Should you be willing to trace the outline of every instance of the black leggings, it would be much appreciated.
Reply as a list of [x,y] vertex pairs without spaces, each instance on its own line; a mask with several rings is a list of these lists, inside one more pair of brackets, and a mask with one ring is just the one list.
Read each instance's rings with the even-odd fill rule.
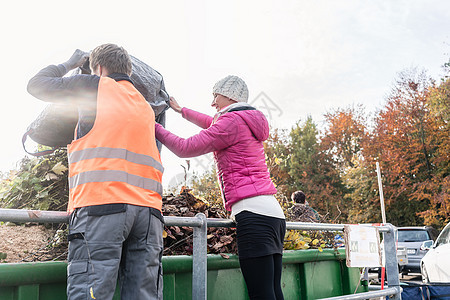
[[247,286],[248,294],[250,299],[284,300],[281,287],[282,261],[282,254],[274,254],[260,257],[250,258],[239,260],[241,269]]

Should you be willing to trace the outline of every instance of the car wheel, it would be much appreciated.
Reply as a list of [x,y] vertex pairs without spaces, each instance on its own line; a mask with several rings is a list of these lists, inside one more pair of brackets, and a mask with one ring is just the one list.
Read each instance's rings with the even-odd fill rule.
[[422,282],[424,283],[428,283],[426,284],[430,283],[429,277],[427,272],[426,269],[425,265],[422,264],[421,275],[422,273]]

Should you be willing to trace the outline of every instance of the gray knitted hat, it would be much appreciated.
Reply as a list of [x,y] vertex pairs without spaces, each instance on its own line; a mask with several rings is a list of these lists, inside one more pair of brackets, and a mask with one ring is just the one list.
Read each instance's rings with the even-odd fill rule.
[[248,89],[246,83],[240,78],[236,76],[230,75],[220,80],[214,85],[213,89],[213,93],[219,94],[238,102],[248,102]]

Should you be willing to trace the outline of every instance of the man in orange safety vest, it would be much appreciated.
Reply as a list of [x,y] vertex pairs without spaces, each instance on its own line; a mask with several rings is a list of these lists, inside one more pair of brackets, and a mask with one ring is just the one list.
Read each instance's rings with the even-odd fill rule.
[[[68,209],[70,216],[69,228],[68,285],[67,289],[68,299],[112,299],[119,278],[121,299],[162,299],[162,270],[161,261],[163,248],[162,186],[163,169],[155,138],[155,115],[150,105],[134,86],[130,78],[132,66],[130,58],[125,49],[113,44],[103,44],[89,54],[77,49],[67,62],[57,65],[51,65],[41,70],[28,83],[28,92],[44,101],[56,103],[70,103],[78,106],[79,118],[72,143],[68,145],[69,173],[69,185],[70,191]],[[64,77],[69,71],[82,66],[88,58],[93,75],[82,74]]]

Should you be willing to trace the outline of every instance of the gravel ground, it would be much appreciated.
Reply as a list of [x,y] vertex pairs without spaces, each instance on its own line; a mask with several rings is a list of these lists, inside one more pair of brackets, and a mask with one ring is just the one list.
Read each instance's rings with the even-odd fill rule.
[[0,262],[5,263],[10,263],[52,260],[58,258],[65,259],[64,253],[58,253],[66,251],[57,247],[57,248],[49,246],[53,243],[58,224],[51,228],[47,228],[43,225],[28,224],[22,225],[16,225],[9,223],[0,225]]

